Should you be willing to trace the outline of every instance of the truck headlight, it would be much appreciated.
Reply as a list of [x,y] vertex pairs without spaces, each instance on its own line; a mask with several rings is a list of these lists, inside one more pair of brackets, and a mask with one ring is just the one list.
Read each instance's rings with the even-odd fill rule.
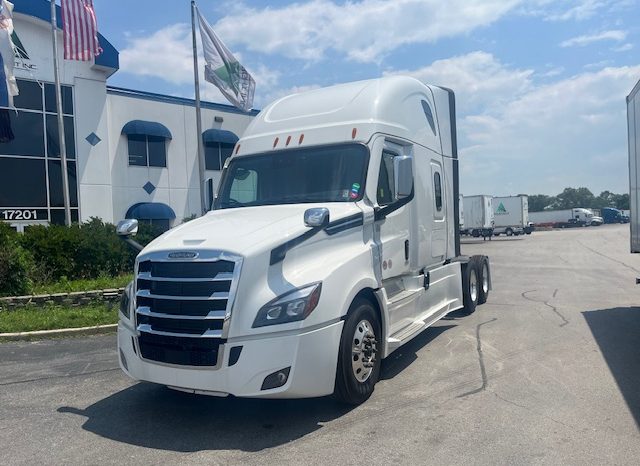
[[128,319],[130,318],[130,298],[133,282],[130,282],[125,288],[120,300],[119,310],[122,315]]
[[252,326],[253,328],[292,322],[303,320],[315,309],[319,301],[321,289],[321,283],[316,283],[296,289],[278,297],[261,308],[258,313]]

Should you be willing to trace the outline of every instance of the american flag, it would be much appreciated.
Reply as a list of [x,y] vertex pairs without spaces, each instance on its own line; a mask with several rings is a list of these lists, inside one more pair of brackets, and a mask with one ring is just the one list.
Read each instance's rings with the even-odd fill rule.
[[61,0],[63,25],[64,47],[64,58],[70,60],[88,61],[103,52],[98,43],[96,18],[92,0]]

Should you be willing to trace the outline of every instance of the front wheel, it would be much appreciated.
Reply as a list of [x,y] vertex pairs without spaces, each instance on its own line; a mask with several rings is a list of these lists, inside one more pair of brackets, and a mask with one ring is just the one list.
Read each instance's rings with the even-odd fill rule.
[[359,298],[354,301],[349,310],[342,332],[339,352],[334,395],[339,401],[353,405],[361,404],[369,398],[379,377],[381,359],[380,355],[381,343],[381,328],[377,312],[370,301]]

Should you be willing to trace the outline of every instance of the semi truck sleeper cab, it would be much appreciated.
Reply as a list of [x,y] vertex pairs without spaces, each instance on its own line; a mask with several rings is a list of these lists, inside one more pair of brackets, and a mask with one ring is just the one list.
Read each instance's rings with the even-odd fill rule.
[[[379,377],[381,360],[449,312],[462,308],[470,313],[487,298],[491,285],[489,262],[486,256],[461,256],[458,223],[459,191],[454,92],[406,77],[390,77],[335,86],[284,97],[265,108],[250,125],[226,163],[212,210],[202,217],[172,229],[148,245],[136,258],[135,277],[122,300],[118,333],[120,366],[130,377],[190,392],[222,396],[281,398],[316,397],[332,394],[348,404],[360,404],[370,396]],[[135,221],[125,220],[118,229],[125,238],[136,232]]]

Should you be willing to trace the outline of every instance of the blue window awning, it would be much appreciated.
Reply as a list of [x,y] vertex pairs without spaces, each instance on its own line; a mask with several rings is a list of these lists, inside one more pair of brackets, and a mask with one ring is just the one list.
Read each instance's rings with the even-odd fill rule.
[[175,213],[171,207],[163,203],[144,202],[146,203],[136,203],[129,208],[126,214],[125,218],[130,219],[152,220],[169,219],[175,219],[176,217]]
[[203,141],[206,144],[224,143],[229,144],[235,144],[239,139],[237,135],[231,131],[218,129],[208,129],[202,133]]
[[131,135],[141,135],[161,137],[168,139],[172,139],[172,135],[168,128],[160,123],[140,120],[133,120],[126,123],[122,129],[122,134]]

